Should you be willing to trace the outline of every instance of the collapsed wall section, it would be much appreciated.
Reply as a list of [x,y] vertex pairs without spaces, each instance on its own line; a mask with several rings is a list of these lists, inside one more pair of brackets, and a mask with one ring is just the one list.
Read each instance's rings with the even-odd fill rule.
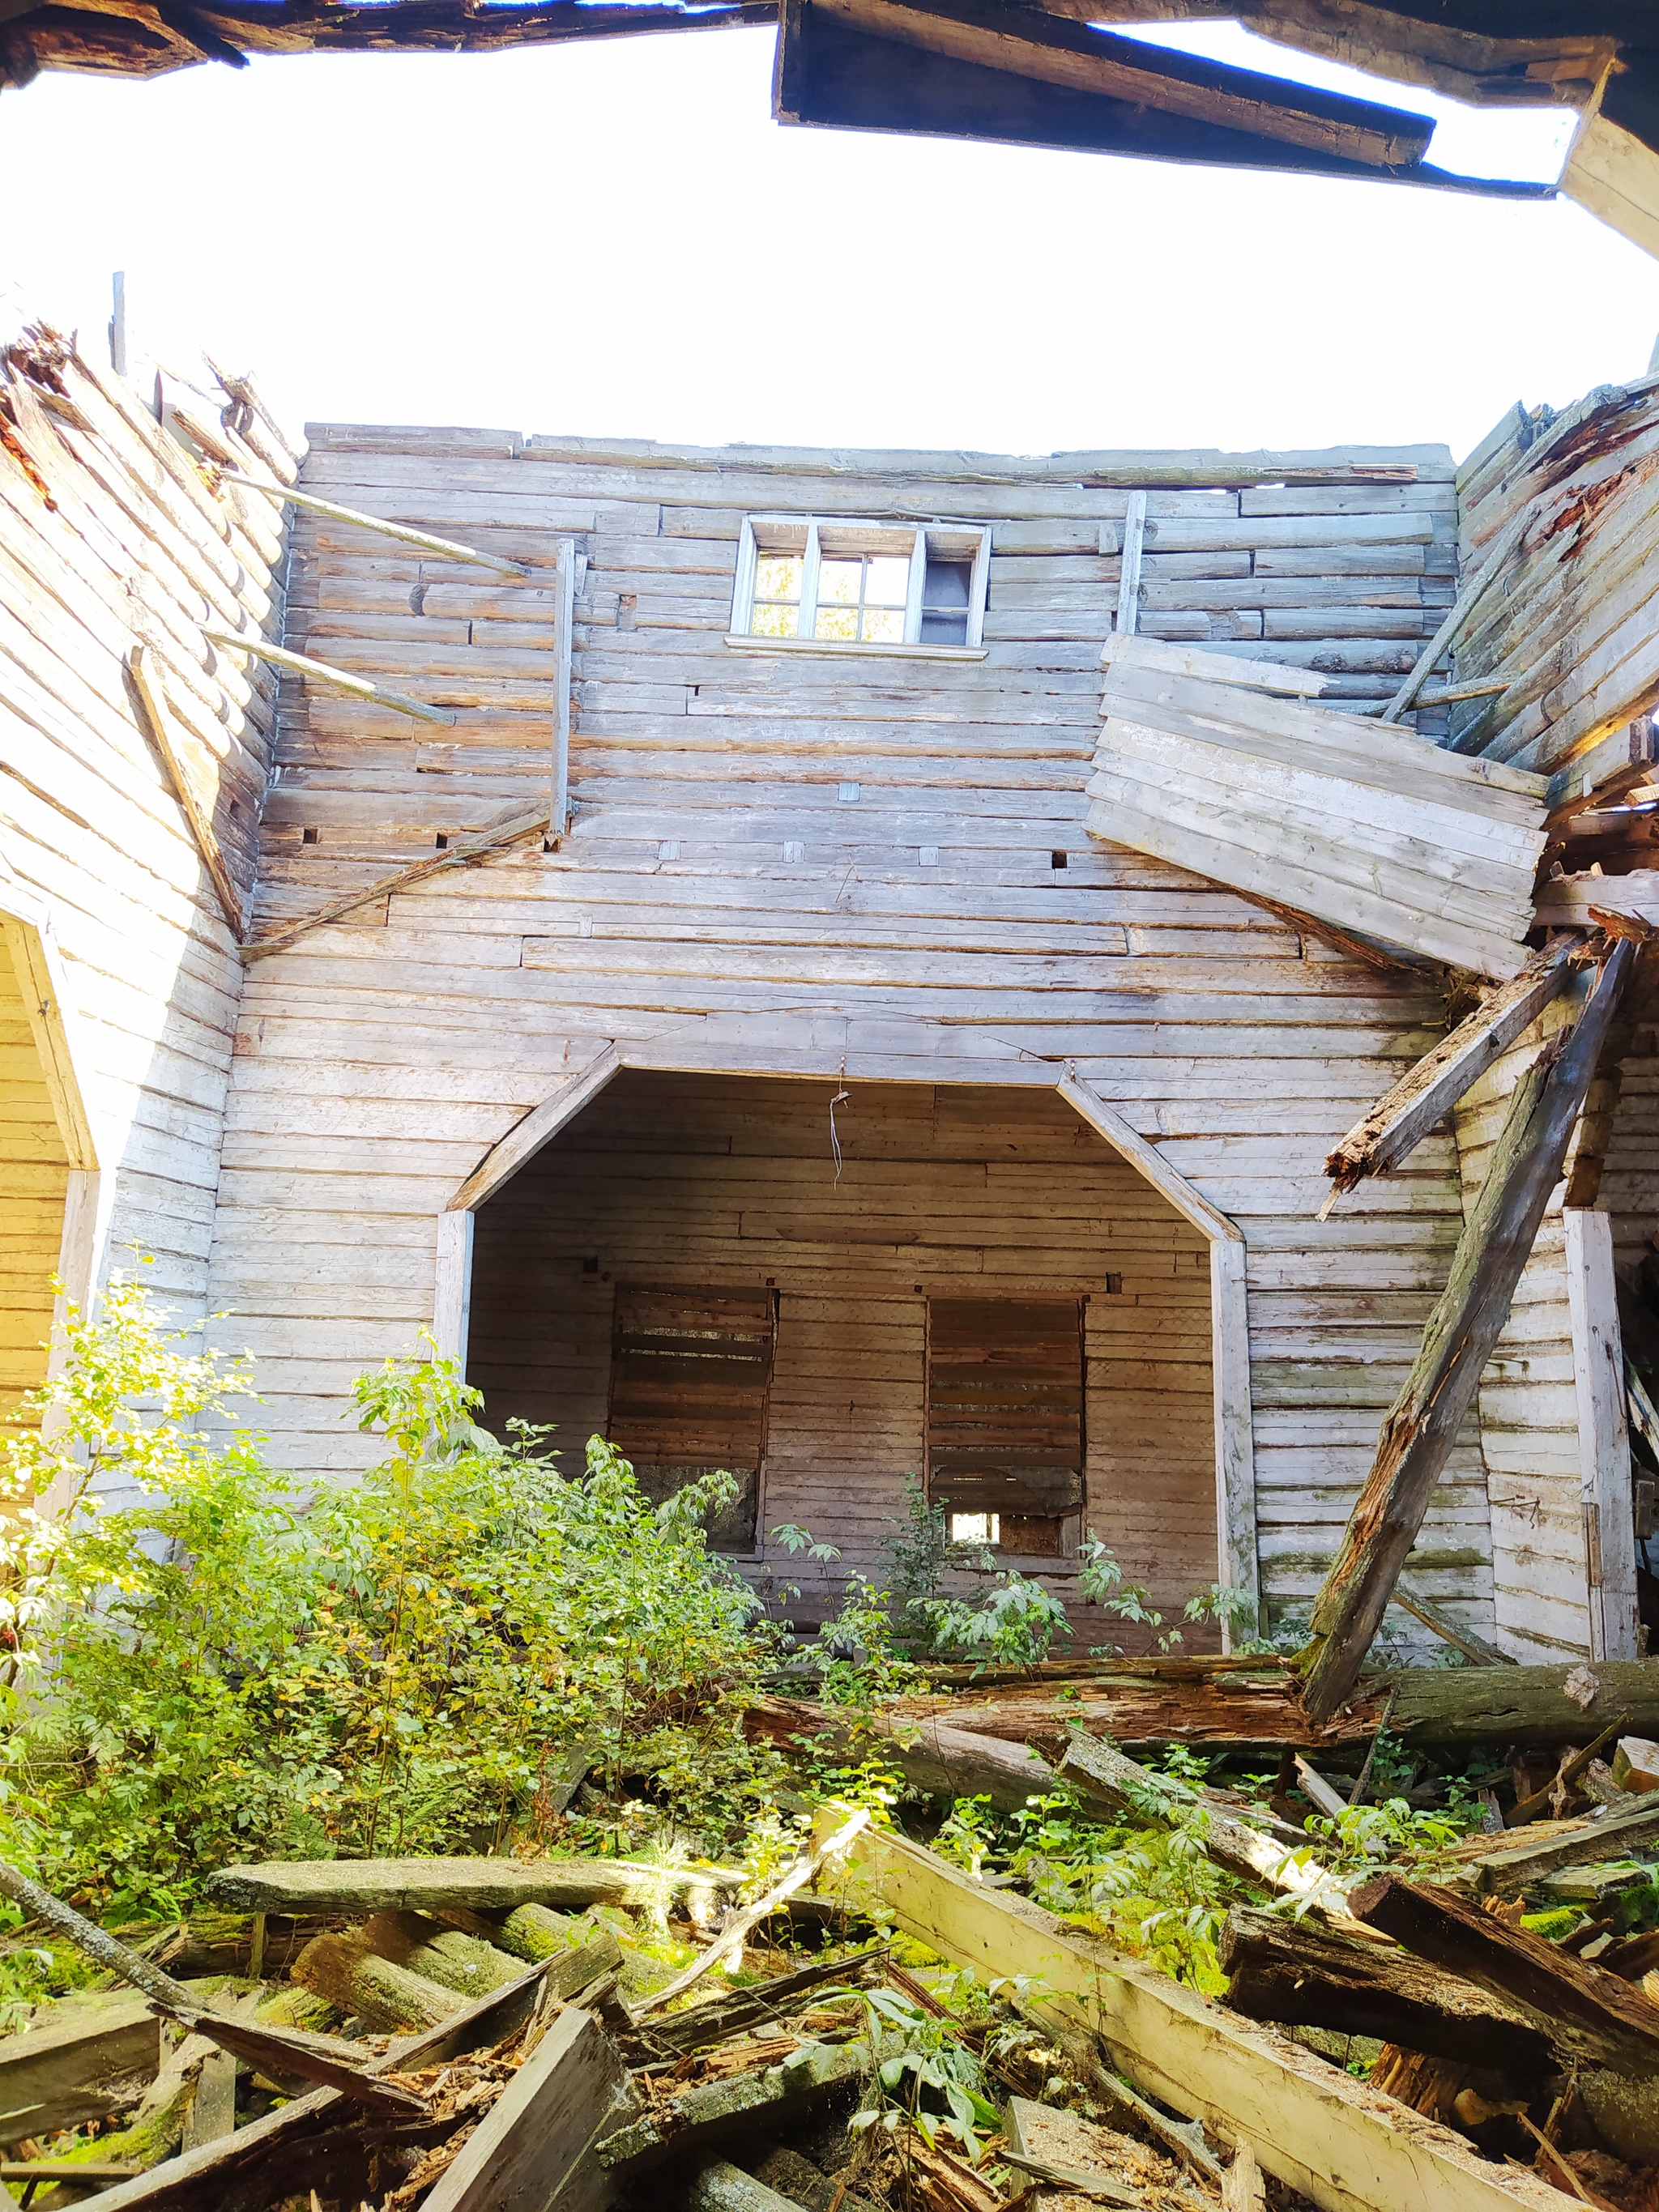
[[[279,626],[284,545],[278,507],[228,488],[213,459],[131,386],[43,325],[8,326],[0,362],[0,907],[15,988],[6,1040],[1,1248],[26,1260],[30,1279],[9,1303],[6,1382],[39,1379],[55,1267],[82,1297],[108,1260],[131,1266],[133,1249],[155,1256],[154,1286],[180,1315],[199,1317],[204,1307],[223,1107],[241,976],[236,949],[241,917],[221,903],[172,776],[181,774],[239,890],[250,892],[275,714],[275,684],[217,659],[202,629]],[[258,453],[232,428],[244,403],[222,393],[222,414],[200,426],[225,458],[292,468],[265,430]],[[163,760],[134,674],[134,650],[167,720],[172,769]]]

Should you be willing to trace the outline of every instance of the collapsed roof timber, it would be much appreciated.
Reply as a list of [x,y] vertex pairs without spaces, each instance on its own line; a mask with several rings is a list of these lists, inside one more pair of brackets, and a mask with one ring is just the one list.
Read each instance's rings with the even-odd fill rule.
[[[678,2157],[702,2212],[919,2201],[932,2212],[1000,2212],[1024,2184],[1127,2203],[1259,2203],[1257,2166],[1322,2208],[1538,2205],[1589,2185],[1633,2212],[1659,2168],[1650,2117],[1659,1834],[1659,1586],[1647,1567],[1659,1472],[1659,1188],[1651,1147],[1659,886],[1659,377],[1504,419],[1459,468],[1443,447],[1050,456],[727,449],[355,424],[286,434],[249,379],[115,371],[36,323],[0,352],[1,1283],[9,1396],[45,1377],[58,1275],[84,1302],[125,1247],[150,1251],[168,1298],[256,1352],[275,1459],[322,1495],[375,1448],[341,1425],[356,1375],[434,1337],[484,1393],[486,1415],[609,1440],[652,1502],[729,1470],[708,1540],[759,1600],[809,1628],[882,1563],[882,1525],[906,1498],[988,1555],[954,1587],[1040,1589],[1090,1638],[1125,1638],[1094,1539],[1137,1594],[1142,1656],[933,1676],[858,1718],[816,1694],[842,1644],[823,1638],[744,1689],[738,1738],[792,1760],[791,1790],[866,1767],[958,1808],[957,1856],[1002,1852],[997,1887],[845,1814],[742,1911],[737,1872],[594,1859],[293,1860],[217,1871],[222,1919],[148,1961],[3,1864],[0,1891],[144,1991],[138,2005],[0,2039],[0,2104],[27,2186],[53,2178],[53,2131],[123,2111],[111,2211],[374,2201],[386,2212],[644,2204]],[[1080,1911],[1082,1893],[986,1826],[1066,1791],[1088,1838],[1180,1839],[1226,1929],[1205,1993],[1003,1888],[1021,1881]],[[942,2079],[995,2087],[995,2132],[963,2091],[960,2157],[890,2103],[908,2178],[850,2147],[849,2100],[924,2043]],[[1509,1827],[1375,1877],[1354,1824],[1391,1759],[1399,1790]],[[876,1939],[887,1926],[1011,1986],[963,2023]],[[702,1994],[720,1957],[769,1930],[831,1945],[756,1993]],[[205,1956],[262,1979],[269,1937],[299,1985],[231,2018],[170,1970]],[[1175,1742],[1218,1763],[1207,1783],[1142,1766]],[[1209,1595],[1176,1656],[1143,1624]],[[550,1818],[562,1819],[594,1758],[583,1739]],[[839,1561],[801,1573],[803,1527]]]
[[586,39],[780,21],[774,112],[786,123],[960,137],[1214,165],[1297,171],[1522,197],[1548,197],[1553,186],[1454,176],[1424,161],[1433,121],[1393,106],[1305,88],[1275,76],[1172,53],[1111,31],[1109,25],[1237,18],[1269,40],[1402,85],[1427,88],[1476,106],[1553,105],[1577,109],[1580,120],[1559,189],[1649,251],[1659,252],[1659,37],[1645,0],[1475,0],[1383,6],[1364,0],[718,0],[696,6],[561,0],[483,6],[474,0],[18,0],[0,15],[0,86],[25,86],[44,68],[149,76],[209,61],[243,67],[250,57],[309,52],[483,52]]

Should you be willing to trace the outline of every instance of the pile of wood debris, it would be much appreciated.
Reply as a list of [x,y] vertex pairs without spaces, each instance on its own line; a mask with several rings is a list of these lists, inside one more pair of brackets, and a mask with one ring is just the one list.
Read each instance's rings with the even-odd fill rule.
[[[1024,1896],[1007,1875],[975,1876],[860,1813],[820,1812],[813,1846],[746,1906],[737,1869],[598,1859],[352,1861],[234,1868],[214,1878],[215,1905],[239,1916],[238,1972],[175,1982],[165,1966],[224,1962],[225,1941],[140,1957],[9,1869],[0,1887],[140,1991],[70,2001],[0,2046],[6,2185],[47,2210],[91,2192],[112,2212],[654,2212],[663,2199],[696,2212],[1083,2212],[1084,2206],[1333,2208],[1659,2207],[1659,1667],[1413,1670],[1325,1726],[1302,1718],[1276,1661],[1264,1658],[1054,1667],[1052,1680],[969,1680],[892,1717],[881,1749],[934,1796],[988,1795],[1012,1805],[1060,1780],[1103,1830],[1175,1826],[1262,1901],[1233,1905],[1219,1946],[1227,1994],[1211,1999]],[[1429,1797],[1457,1765],[1484,1767],[1487,1830],[1408,1864],[1324,1863],[1304,1818],[1361,1802],[1383,1723],[1413,1744]],[[1183,1729],[1217,1759],[1277,1752],[1281,1781],[1270,1797],[1158,1772],[1120,1747],[1134,1727],[1166,1742]],[[823,1733],[830,1709],[779,1698],[756,1710],[757,1734]],[[953,1974],[966,1966],[980,1993],[964,2006]]]

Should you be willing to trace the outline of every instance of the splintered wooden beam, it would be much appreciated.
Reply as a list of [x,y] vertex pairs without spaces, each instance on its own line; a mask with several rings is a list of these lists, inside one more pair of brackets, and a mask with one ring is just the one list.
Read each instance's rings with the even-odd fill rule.
[[1475,1203],[1457,1245],[1445,1290],[1431,1316],[1411,1374],[1382,1425],[1376,1455],[1313,1611],[1310,1643],[1299,1659],[1310,1716],[1326,1719],[1351,1695],[1498,1335],[1555,1185],[1634,956],[1627,939],[1614,945],[1575,1025],[1550,1041],[1517,1085]]
[[1447,2058],[1465,2057],[1478,2045],[1483,2064],[1541,2075],[1553,2063],[1549,2021],[1520,2012],[1462,1978],[1392,1945],[1322,1923],[1314,1914],[1297,1917],[1237,1905],[1230,1911],[1218,1948],[1220,1965],[1230,1978],[1227,2006],[1254,2020],[1364,2035]]
[[1436,665],[1483,599],[1534,518],[1534,508],[1529,505],[1504,529],[1482,565],[1462,587],[1453,605],[1394,697],[1389,701],[1382,718],[1385,723],[1395,722],[1412,708]]
[[356,675],[267,642],[263,637],[243,635],[204,626],[201,635],[213,646],[260,659],[276,666],[357,698],[421,720],[453,726],[458,719],[453,711],[436,708]]
[[1410,1069],[1346,1136],[1327,1158],[1324,1170],[1334,1186],[1320,1215],[1325,1218],[1339,1195],[1352,1189],[1364,1178],[1396,1167],[1550,1002],[1568,979],[1570,955],[1578,948],[1573,939],[1562,939],[1531,958],[1520,975],[1491,992],[1480,1007]]
[[172,724],[162,690],[143,645],[135,645],[128,654],[128,666],[142,708],[149,735],[204,866],[233,938],[240,938],[243,924],[243,903],[207,814],[197,802],[174,742]]
[[1432,119],[1294,85],[1285,81],[1054,20],[1035,9],[1014,12],[992,0],[953,0],[948,9],[918,0],[817,0],[817,4],[867,33],[947,58],[1076,90],[1092,93],[1382,169],[1405,168],[1420,161],[1432,136]]
[[411,546],[437,558],[480,566],[515,580],[526,580],[531,573],[522,563],[340,505],[296,488],[264,481],[228,469],[223,471],[224,481],[349,525],[357,526]]
[[1654,716],[1643,714],[1580,752],[1552,775],[1547,793],[1548,830],[1554,832],[1589,810],[1613,803],[1632,787],[1644,783],[1653,775],[1658,753]]
[[848,1899],[866,1909],[881,1905],[902,1931],[985,1980],[1023,1976],[1042,1989],[1043,2004],[1080,2023],[1107,2046],[1112,2063],[1144,2092],[1229,2137],[1250,2144],[1263,2167],[1327,2212],[1559,2212],[1561,2197],[1528,2172],[1483,2160],[1462,2136],[1401,2107],[1274,2032],[1245,2019],[1024,1899],[985,1887],[921,1847],[890,1832],[869,1830],[854,1843]]
[[301,920],[238,949],[245,963],[285,948],[312,930],[445,871],[470,866],[522,836],[548,830],[551,819],[547,807],[528,810],[516,807],[484,826],[476,836],[380,878],[359,891],[343,895]]

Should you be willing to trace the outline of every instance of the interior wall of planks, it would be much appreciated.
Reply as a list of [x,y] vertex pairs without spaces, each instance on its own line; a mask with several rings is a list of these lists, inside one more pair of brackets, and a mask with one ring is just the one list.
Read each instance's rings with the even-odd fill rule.
[[[271,505],[229,491],[157,422],[143,396],[49,329],[8,320],[0,371],[0,908],[53,951],[64,1002],[48,1009],[71,1065],[99,1171],[88,1246],[130,1266],[134,1248],[154,1257],[149,1279],[182,1320],[201,1317],[240,970],[234,940],[143,720],[125,657],[141,641],[171,706],[173,743],[243,890],[251,892],[275,715],[275,689],[260,672],[217,665],[199,633],[204,622],[279,625],[283,530]],[[0,1395],[40,1377],[64,1225],[64,1131],[40,1111],[41,1060],[27,1018],[44,1011],[37,987],[27,1006],[7,997],[0,1104],[0,1255],[3,1260]]]
[[[558,1424],[557,1448],[576,1463],[587,1435],[605,1432],[617,1287],[772,1288],[778,1309],[759,1525],[799,1524],[842,1552],[842,1567],[879,1572],[883,1518],[903,1516],[905,1475],[924,1470],[927,1301],[963,1297],[1085,1300],[1086,1522],[1171,1617],[1217,1574],[1207,1241],[1053,1093],[1012,1086],[848,1083],[834,1109],[840,1173],[831,1141],[830,1103],[844,1089],[835,1078],[789,1081],[626,1072],[479,1212],[476,1232],[468,1369],[499,1429],[510,1416]],[[766,1578],[805,1583],[795,1616],[812,1618],[826,1603],[827,1579],[798,1560]],[[1135,1634],[1079,1612],[1080,1645]],[[1041,1561],[1063,1589],[1076,1570]]]
[[[285,685],[253,929],[288,921],[546,788],[554,707],[553,566],[563,536],[586,562],[576,610],[571,835],[380,902],[250,969],[239,1029],[214,1250],[211,1297],[261,1359],[274,1451],[317,1474],[361,1466],[375,1446],[340,1418],[356,1369],[412,1346],[431,1319],[438,1214],[495,1141],[613,1042],[665,1064],[834,1076],[852,1038],[863,1076],[980,1083],[1075,1067],[1247,1237],[1261,1573],[1271,1610],[1305,1608],[1318,1584],[1456,1240],[1461,1194],[1449,1136],[1320,1223],[1323,1154],[1439,1032],[1443,1007],[1433,979],[1365,965],[1227,890],[1086,835],[1085,787],[1098,720],[1099,651],[1119,599],[1117,542],[1130,494],[1046,464],[944,455],[666,450],[488,431],[316,427],[302,480],[326,498],[488,547],[531,568],[524,585],[432,563],[309,514],[295,524],[287,643],[454,710],[442,738],[380,709]],[[1390,695],[1451,599],[1455,570],[1456,489],[1443,448],[1294,458],[1337,482],[1240,489],[1219,457],[1184,457],[1186,486],[1148,492],[1141,631],[1319,668],[1354,705]],[[956,665],[738,653],[725,644],[739,526],[745,511],[988,521],[994,532],[984,661]],[[1490,1628],[1486,1491],[1477,1449],[1442,1490],[1419,1563],[1423,1587]],[[842,1482],[844,1430],[799,1443]],[[872,1264],[869,1246],[848,1246],[848,1273]]]
[[45,1381],[54,1304],[53,1279],[59,1265],[70,1160],[34,1036],[28,1008],[3,933],[0,933],[0,1418],[12,1413],[21,1395]]

